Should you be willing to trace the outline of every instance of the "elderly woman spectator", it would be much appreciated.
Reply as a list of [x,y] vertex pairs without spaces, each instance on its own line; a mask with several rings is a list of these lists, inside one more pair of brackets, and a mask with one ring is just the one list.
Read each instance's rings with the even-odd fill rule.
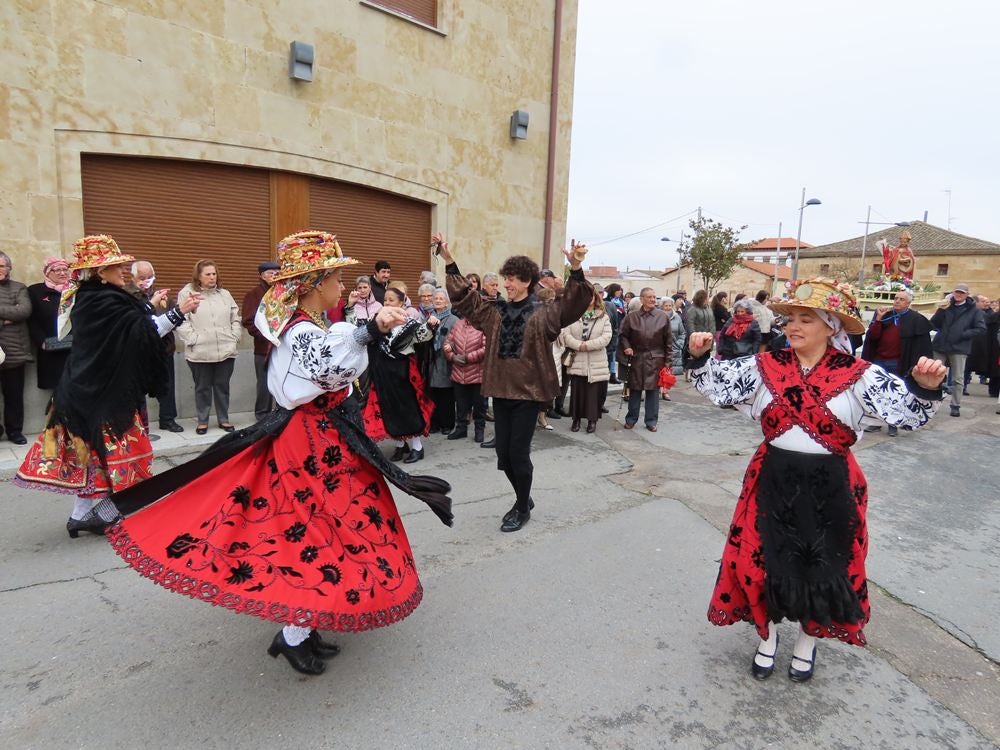
[[431,432],[439,431],[443,434],[449,434],[455,427],[455,395],[451,375],[452,366],[443,349],[447,337],[458,320],[451,310],[451,305],[446,288],[438,288],[433,291],[432,302],[433,310],[432,315],[439,321],[433,341],[433,356],[430,363],[428,379],[431,399],[435,406],[430,425]]
[[744,298],[734,304],[732,317],[725,323],[720,335],[718,343],[718,352],[720,359],[726,360],[753,355],[760,351],[762,333],[759,325],[754,317],[753,307],[749,299]]
[[421,283],[418,289],[418,307],[424,321],[434,314],[434,303],[435,285],[428,283]]
[[355,288],[348,296],[345,308],[345,321],[360,326],[374,319],[382,305],[373,295],[369,275],[361,275],[356,278]]
[[672,347],[670,354],[667,359],[667,365],[674,375],[680,374],[683,370],[683,353],[687,335],[683,322],[681,314],[675,310],[675,300],[669,297],[662,301],[661,308],[666,314],[670,323]]
[[561,337],[566,349],[563,359],[571,385],[570,407],[571,431],[578,432],[584,418],[587,422],[586,432],[593,433],[596,429],[610,376],[606,349],[613,336],[612,324],[606,309],[604,300],[600,294],[595,292],[593,302],[581,318],[563,330]]
[[68,357],[71,344],[71,337],[60,341],[57,337],[57,322],[60,297],[69,284],[69,263],[60,257],[51,257],[46,259],[43,265],[43,277],[45,281],[26,287],[31,305],[31,314],[28,320],[29,335],[37,353],[37,388],[44,390],[53,390],[58,383]]
[[193,294],[201,295],[201,302],[197,310],[188,314],[183,324],[178,327],[177,334],[184,344],[184,353],[194,379],[197,420],[196,433],[200,435],[207,433],[210,409],[214,400],[218,426],[226,432],[232,432],[235,428],[229,420],[230,382],[233,372],[238,345],[242,334],[241,311],[230,292],[220,286],[217,265],[213,260],[202,259],[195,264],[192,282],[183,287],[178,296],[179,304]]
[[32,359],[29,332],[27,321],[31,313],[31,302],[25,284],[11,280],[12,261],[6,253],[0,252],[0,347],[7,356],[0,367],[0,390],[3,396],[3,423],[9,440],[15,444],[24,445],[27,441],[23,434],[23,395],[25,364]]
[[482,364],[486,350],[485,335],[464,319],[458,319],[447,336],[442,349],[451,366],[451,379],[453,384],[456,403],[456,426],[448,436],[449,441],[468,437],[468,424],[470,411],[473,417],[475,442],[482,444],[485,438],[486,401],[481,395],[481,388],[483,369]]

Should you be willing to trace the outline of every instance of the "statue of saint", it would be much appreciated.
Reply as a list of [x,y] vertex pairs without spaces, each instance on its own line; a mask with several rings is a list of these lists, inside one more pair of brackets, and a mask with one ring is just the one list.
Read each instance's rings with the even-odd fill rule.
[[908,282],[912,282],[915,269],[915,255],[909,244],[912,237],[908,231],[903,231],[899,237],[899,246],[895,247],[888,244],[884,239],[878,241],[877,246],[881,251],[883,259],[883,273],[890,278],[894,276],[901,277]]

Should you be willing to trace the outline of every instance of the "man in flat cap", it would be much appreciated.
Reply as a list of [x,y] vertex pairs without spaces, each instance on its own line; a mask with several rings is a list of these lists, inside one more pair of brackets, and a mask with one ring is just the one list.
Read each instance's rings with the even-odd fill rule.
[[242,324],[254,340],[254,357],[256,380],[256,395],[254,409],[256,421],[262,420],[273,408],[273,401],[267,386],[267,367],[268,341],[258,330],[253,322],[263,296],[271,284],[280,267],[279,263],[269,260],[258,264],[260,283],[246,293],[242,305]]

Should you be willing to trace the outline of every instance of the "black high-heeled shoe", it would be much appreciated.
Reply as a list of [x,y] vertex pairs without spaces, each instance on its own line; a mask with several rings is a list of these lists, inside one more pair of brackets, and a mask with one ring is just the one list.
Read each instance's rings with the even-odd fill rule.
[[71,538],[78,538],[80,532],[85,531],[97,535],[104,535],[105,531],[110,524],[95,515],[85,519],[68,519],[66,526],[67,532]]
[[[775,659],[780,639],[780,634],[776,635],[774,652],[770,655],[763,653],[758,648],[752,661],[752,673],[755,678],[759,680],[764,680],[771,676],[774,671],[775,665]],[[771,659],[771,665],[768,667],[759,665],[756,660],[757,655]]]
[[[788,671],[788,676],[791,681],[798,683],[806,682],[812,678],[814,671],[816,659],[816,647],[814,646],[811,659],[805,659],[794,655]],[[807,670],[800,670],[794,667],[796,661],[809,665]]]
[[266,652],[275,659],[280,654],[285,656],[292,668],[301,673],[309,675],[319,675],[325,671],[325,663],[314,654],[311,642],[308,638],[296,646],[290,646],[283,637],[283,632],[279,630]]
[[307,640],[310,645],[313,654],[323,659],[328,659],[334,657],[340,653],[340,647],[334,643],[323,640],[317,630],[312,630]]

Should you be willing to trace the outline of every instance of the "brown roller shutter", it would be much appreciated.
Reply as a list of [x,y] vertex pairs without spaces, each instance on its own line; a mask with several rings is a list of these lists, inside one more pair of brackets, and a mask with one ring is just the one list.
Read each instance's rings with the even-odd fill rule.
[[410,17],[420,22],[433,27],[437,27],[437,0],[368,0],[372,3]]
[[158,287],[169,287],[175,295],[191,278],[194,265],[199,259],[210,258],[218,264],[221,285],[230,291],[239,305],[246,292],[258,282],[257,263],[273,257],[270,235],[269,174],[267,170],[195,161],[87,154],[82,155],[83,204],[85,232],[111,234],[125,252],[155,264]]
[[310,228],[336,233],[344,253],[361,261],[361,266],[346,268],[343,277],[348,289],[353,288],[353,278],[363,273],[371,274],[376,260],[385,259],[391,263],[392,278],[405,281],[411,300],[416,301],[417,282],[421,271],[430,268],[431,205],[416,200],[373,189],[321,178],[312,178],[310,188]]

